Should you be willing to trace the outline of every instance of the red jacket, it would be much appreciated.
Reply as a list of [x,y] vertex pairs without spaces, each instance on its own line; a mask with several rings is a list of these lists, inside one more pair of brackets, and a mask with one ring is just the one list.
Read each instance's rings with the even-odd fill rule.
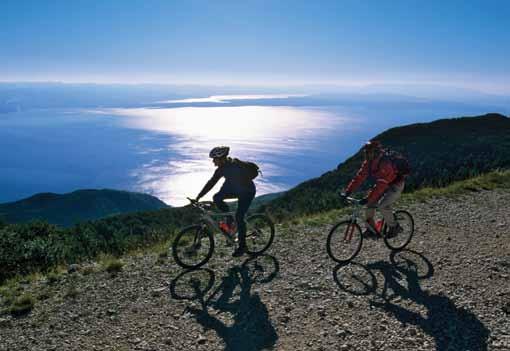
[[380,159],[383,155],[382,153],[371,161],[365,160],[358,172],[346,188],[346,193],[351,193],[357,189],[366,179],[369,175],[374,178],[376,183],[368,193],[368,204],[375,204],[381,197],[390,185],[399,183],[405,180],[404,178],[398,175],[391,161],[387,159]]

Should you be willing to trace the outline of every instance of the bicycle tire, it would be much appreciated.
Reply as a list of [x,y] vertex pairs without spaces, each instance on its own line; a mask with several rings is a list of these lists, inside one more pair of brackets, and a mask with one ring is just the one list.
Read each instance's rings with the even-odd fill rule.
[[[328,235],[326,245],[328,255],[335,261],[339,263],[345,263],[349,262],[357,256],[361,249],[363,241],[363,237],[361,229],[359,225],[348,220],[340,222],[333,226]],[[339,248],[347,245],[337,245],[337,236],[343,236],[344,240],[351,242],[354,235],[357,241],[353,241],[352,250],[347,249],[347,255],[340,255]],[[348,244],[346,241],[344,244]]]
[[403,250],[410,242],[413,236],[414,232],[414,220],[412,216],[408,211],[402,210],[398,210],[394,212],[394,216],[397,221],[403,228],[403,232],[399,233],[397,236],[399,240],[392,240],[396,238],[388,238],[387,233],[388,227],[386,224],[383,229],[383,236],[385,244],[389,249],[396,251]]
[[[267,215],[263,214],[255,214],[246,218],[246,252],[251,255],[260,255],[266,251],[271,245],[274,240],[275,233],[275,229],[274,224],[271,219]],[[260,242],[259,246],[256,245],[256,241]]]
[[[192,225],[181,229],[172,244],[172,252],[175,262],[181,267],[189,269],[195,269],[207,263],[212,256],[214,249],[214,241],[212,233],[209,230],[205,229],[200,225]],[[203,239],[207,239],[208,247],[197,255],[196,261],[190,258],[189,261],[185,259],[185,254],[190,254],[182,251],[192,251],[201,247]],[[190,240],[189,237],[193,238],[193,242],[190,247],[185,240]],[[196,239],[197,234],[201,236],[200,240],[197,244]],[[189,246],[187,249],[186,246]]]

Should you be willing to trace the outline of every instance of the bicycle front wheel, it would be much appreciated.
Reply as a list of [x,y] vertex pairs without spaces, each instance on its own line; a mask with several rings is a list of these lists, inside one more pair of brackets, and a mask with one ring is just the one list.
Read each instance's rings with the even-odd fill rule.
[[414,233],[414,221],[412,215],[408,212],[404,210],[399,210],[394,212],[394,216],[397,223],[399,224],[400,228],[398,232],[390,235],[387,225],[384,227],[383,232],[384,241],[387,247],[392,250],[402,250],[408,245],[411,240]]
[[263,214],[254,214],[246,219],[247,226],[246,237],[246,250],[248,254],[255,255],[259,255],[266,251],[270,246],[274,240],[275,230],[274,225],[271,219],[267,216]]
[[346,263],[352,260],[358,254],[361,249],[363,240],[362,232],[360,226],[356,223],[346,220],[335,225],[331,230],[327,238],[326,248],[329,256],[335,261],[339,263]]
[[214,250],[214,242],[213,237],[210,231],[200,225],[194,225],[183,228],[176,237],[172,245],[172,250],[173,256],[177,264],[184,268],[192,269],[200,267],[210,259]]

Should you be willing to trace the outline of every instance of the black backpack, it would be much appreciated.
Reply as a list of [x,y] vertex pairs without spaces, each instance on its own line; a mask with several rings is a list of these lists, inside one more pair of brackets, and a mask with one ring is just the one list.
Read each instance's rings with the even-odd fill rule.
[[252,180],[256,178],[261,172],[258,165],[253,162],[245,161],[240,160],[236,158],[233,159],[234,163],[238,164],[243,171],[243,176],[248,180]]
[[411,174],[412,170],[409,162],[407,158],[398,152],[391,150],[385,150],[382,157],[380,159],[379,163],[384,159],[391,161],[396,171],[399,176],[407,176]]

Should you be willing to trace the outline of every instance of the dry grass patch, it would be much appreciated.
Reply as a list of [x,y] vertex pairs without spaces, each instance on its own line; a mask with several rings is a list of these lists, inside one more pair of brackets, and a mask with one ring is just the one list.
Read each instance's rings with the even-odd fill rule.
[[101,259],[101,265],[103,268],[103,270],[109,273],[114,274],[121,272],[123,270],[124,264],[120,259],[110,256],[106,256]]
[[14,316],[21,316],[30,313],[30,312],[33,308],[35,304],[35,300],[32,295],[28,294],[25,294],[15,299],[11,306],[10,305],[9,312]]

